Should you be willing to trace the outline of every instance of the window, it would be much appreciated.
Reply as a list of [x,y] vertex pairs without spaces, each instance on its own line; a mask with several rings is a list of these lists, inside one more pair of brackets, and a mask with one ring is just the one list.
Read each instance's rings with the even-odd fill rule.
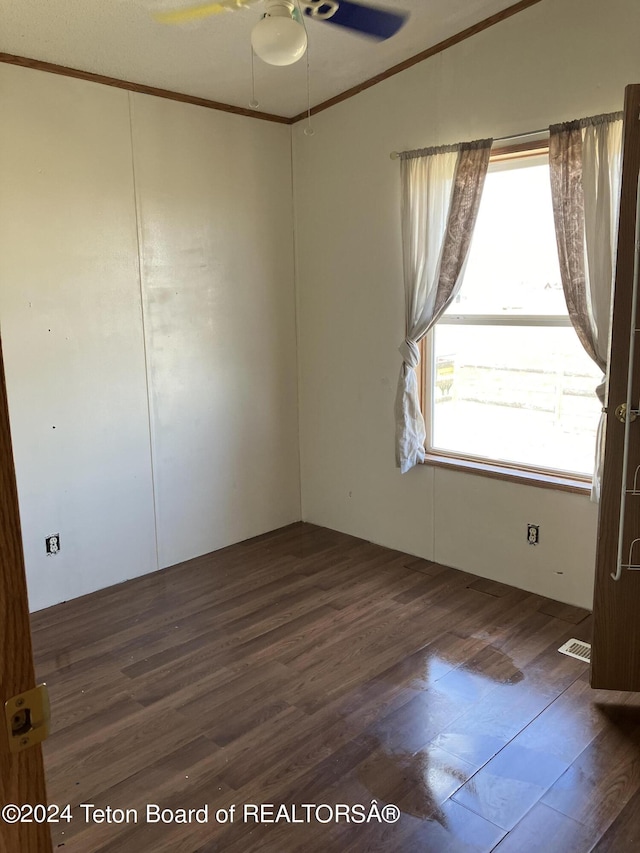
[[425,345],[423,402],[427,429],[427,448],[430,453],[547,473],[570,474],[584,479],[591,476],[600,406],[594,390],[601,380],[601,373],[584,350],[570,322],[561,285],[554,228],[547,153],[538,149],[513,156],[492,155],[462,286],[458,296],[428,336]]

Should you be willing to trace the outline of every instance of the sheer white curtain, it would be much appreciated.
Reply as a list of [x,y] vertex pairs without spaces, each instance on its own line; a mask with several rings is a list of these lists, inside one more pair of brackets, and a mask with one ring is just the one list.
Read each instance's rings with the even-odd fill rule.
[[[595,390],[600,402],[604,404],[609,346],[610,319],[615,266],[621,175],[622,147],[622,113],[613,113],[550,127],[550,165],[553,206],[563,288],[571,321],[586,351],[605,375]],[[604,447],[605,417],[603,413],[598,426],[591,497],[595,501],[599,501]]]
[[416,369],[420,360],[418,343],[446,309],[458,292],[461,282],[461,274],[468,252],[488,165],[492,140],[481,140],[474,142],[401,153],[402,228],[405,301],[405,339],[399,348],[403,361],[400,373],[395,407],[396,427],[396,465],[404,473],[425,459],[425,423],[420,409]]

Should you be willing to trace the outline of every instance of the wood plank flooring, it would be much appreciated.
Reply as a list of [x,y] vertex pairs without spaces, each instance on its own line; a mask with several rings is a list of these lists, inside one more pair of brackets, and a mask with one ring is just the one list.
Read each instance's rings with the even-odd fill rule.
[[[52,825],[54,848],[69,853],[205,853],[222,850],[231,853],[331,853],[335,851],[553,853],[640,850],[640,695],[590,690],[586,665],[556,652],[569,637],[590,640],[591,620],[588,612],[312,525],[297,524],[189,562],[34,614],[33,636],[38,676],[50,685],[54,730],[44,749],[50,803],[71,804],[73,820]],[[290,818],[294,806],[327,804],[317,815],[323,822],[243,822],[245,804],[285,804]],[[372,800],[400,808],[397,823],[331,821],[337,804],[370,806]],[[146,824],[147,803],[175,810],[208,806],[208,823]],[[138,823],[86,822],[80,804],[137,810]],[[235,820],[222,822],[233,804]]]

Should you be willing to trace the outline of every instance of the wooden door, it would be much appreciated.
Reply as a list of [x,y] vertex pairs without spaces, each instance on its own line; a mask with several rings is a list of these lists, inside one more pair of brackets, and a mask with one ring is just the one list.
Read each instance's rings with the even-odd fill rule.
[[[634,270],[637,191],[640,162],[640,85],[627,86],[625,97],[623,168],[611,344],[610,371],[607,401],[606,447],[599,517],[594,604],[594,631],[592,645],[591,687],[635,691],[640,691],[640,571],[623,570],[618,582],[610,576],[616,571],[618,544],[618,521],[620,517],[624,435],[625,427],[615,416],[616,407],[626,400],[629,357],[629,338]],[[626,499],[623,548],[624,562],[628,562],[629,548],[633,540],[640,537],[640,496],[628,495]],[[630,424],[627,488],[632,488],[634,473],[640,464],[640,417]],[[640,397],[640,332],[635,339],[633,400],[636,408]],[[635,546],[632,561],[640,563],[640,547]],[[635,329],[640,328],[640,318],[636,316]]]
[[[7,700],[34,687],[35,683],[24,562],[13,457],[10,434],[4,370],[0,344],[0,615],[0,752],[0,809],[11,804],[17,805],[47,803],[41,747],[38,745],[19,753],[11,753],[9,746],[9,734],[5,723],[4,704]],[[49,853],[52,848],[48,824],[30,823],[9,823],[0,815],[0,853]]]

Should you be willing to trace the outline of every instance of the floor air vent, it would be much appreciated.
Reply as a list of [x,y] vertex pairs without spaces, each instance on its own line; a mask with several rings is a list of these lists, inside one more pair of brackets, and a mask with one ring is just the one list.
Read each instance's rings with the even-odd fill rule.
[[564,654],[575,658],[587,663],[590,663],[591,653],[591,645],[583,641],[572,639],[561,646],[558,651]]

